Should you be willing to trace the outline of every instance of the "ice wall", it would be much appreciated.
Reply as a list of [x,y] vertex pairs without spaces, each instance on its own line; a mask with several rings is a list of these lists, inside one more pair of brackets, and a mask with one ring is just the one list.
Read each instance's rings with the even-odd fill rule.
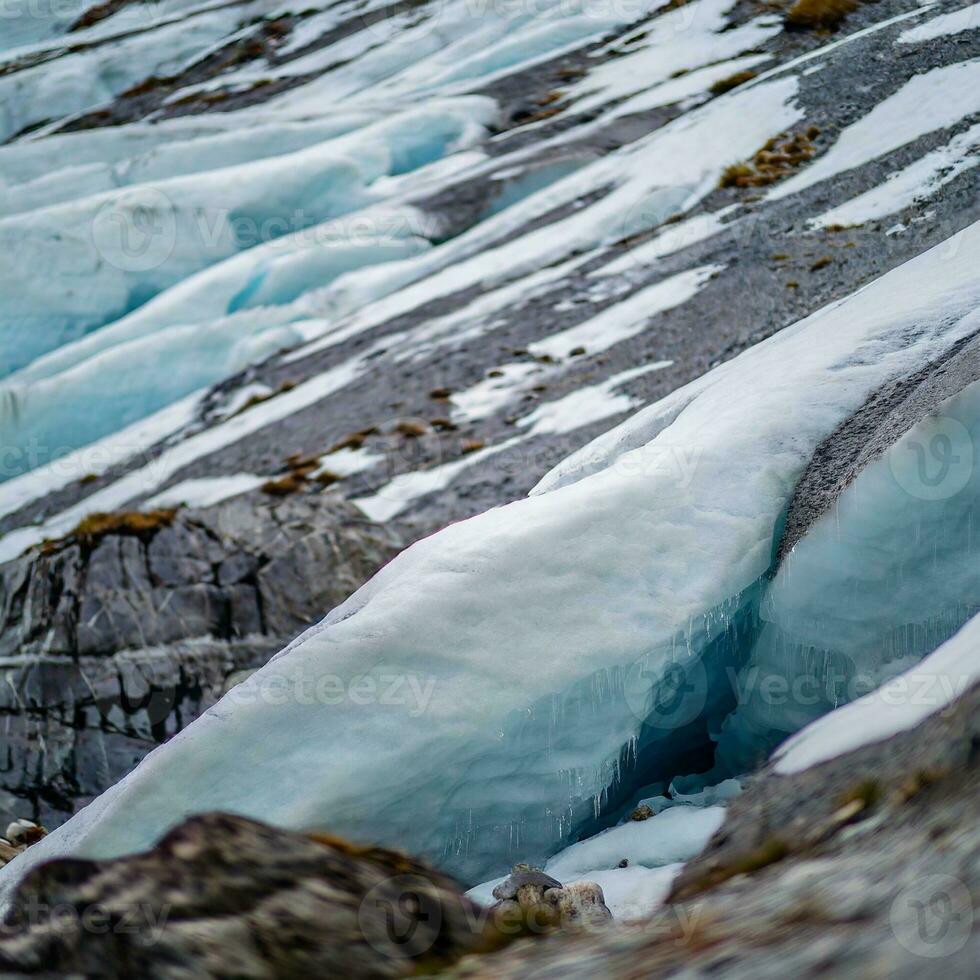
[[754,766],[787,736],[833,708],[867,693],[937,648],[980,608],[980,381],[951,398],[897,441],[883,457],[865,469],[786,557],[760,605],[760,632],[738,681],[739,707],[725,724],[719,747],[719,762],[736,772]]

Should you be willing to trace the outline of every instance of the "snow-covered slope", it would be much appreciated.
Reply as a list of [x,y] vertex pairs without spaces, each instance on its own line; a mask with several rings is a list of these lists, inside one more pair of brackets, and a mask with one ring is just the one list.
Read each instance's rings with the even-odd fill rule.
[[[943,358],[980,328],[980,223],[840,302],[833,304],[716,369],[671,401],[687,403],[678,414],[656,405],[627,424],[619,445],[643,431],[643,443],[630,451],[605,453],[600,469],[586,476],[566,472],[563,485],[448,528],[408,549],[351,598],[35,850],[35,860],[61,849],[102,856],[143,847],[187,812],[227,808],[296,828],[328,823],[357,837],[399,844],[432,855],[466,877],[488,877],[517,856],[547,857],[638,781],[681,772],[690,744],[718,725],[731,706],[725,670],[738,665],[758,609],[793,489],[818,445],[879,388]],[[851,627],[870,642],[846,647],[860,671],[886,670],[932,648],[880,650],[894,620],[923,637],[936,610],[913,581],[922,605],[888,603],[885,623],[872,602],[847,612]],[[786,630],[804,631],[811,620],[791,600],[795,561],[814,549],[836,575],[828,587],[850,588],[841,574],[860,557],[853,534],[822,540],[832,516],[817,522],[782,567],[791,587],[774,582],[761,612]],[[909,473],[880,462],[846,491],[839,508],[854,519],[889,516],[881,501],[898,495],[915,526],[930,531]],[[976,582],[948,576],[939,584],[952,595],[938,616],[950,633],[976,603]],[[967,436],[958,454],[980,450],[975,385],[949,410]],[[754,722],[776,732],[797,727],[792,699]],[[970,542],[952,542],[964,574],[977,567]],[[684,480],[670,463],[681,456],[693,463]],[[965,507],[975,506],[975,492],[946,495]],[[823,587],[817,598],[831,603],[835,594]],[[752,649],[770,642],[764,628]]]
[[[7,133],[48,120],[45,128],[0,147],[0,240],[9,259],[0,272],[0,336],[3,340],[0,434],[12,448],[0,477],[9,478],[97,441],[284,348],[294,348],[287,363],[313,366],[318,350],[348,350],[355,339],[434,303],[462,304],[467,293],[506,284],[496,312],[514,309],[514,297],[534,295],[538,277],[571,261],[549,284],[555,290],[585,263],[605,255],[608,271],[593,269],[603,299],[617,298],[643,284],[610,260],[609,247],[694,208],[714,191],[724,168],[745,159],[804,118],[802,94],[843,44],[839,39],[765,71],[802,41],[786,38],[777,15],[748,16],[731,0],[696,0],[679,8],[652,0],[622,8],[544,3],[527,12],[470,12],[463,3],[427,5],[386,17],[378,4],[335,3],[295,9],[267,3],[129,5],[84,30],[12,52],[0,82],[15,91]],[[959,123],[977,111],[978,61],[967,58],[915,75],[843,132],[816,162],[769,192],[774,203]],[[533,355],[565,361],[583,346],[591,359],[640,330],[634,308],[665,309],[636,295],[589,327],[586,306],[576,304],[581,327],[528,346]],[[967,132],[917,163],[902,183],[906,207],[969,167],[974,143]],[[629,272],[648,273],[662,259],[738,221],[729,210],[712,225],[679,226],[673,243],[636,254]],[[863,30],[917,55],[933,38],[908,35],[908,22],[926,19],[928,10],[914,6]],[[507,81],[539,76],[549,86],[520,128],[502,118],[513,104]],[[470,339],[496,329],[490,295],[455,314],[470,323]],[[884,214],[882,206],[862,199],[813,219],[831,225]],[[489,203],[466,217],[434,201],[448,189]],[[431,325],[432,354],[460,342],[459,329]],[[371,367],[392,371],[402,356],[387,343]],[[174,63],[147,62],[134,46],[150,44]],[[647,130],[615,132],[621,120],[651,120]],[[742,74],[748,80],[728,95],[711,91]],[[26,91],[43,93],[43,108],[32,114]],[[403,342],[417,356],[422,337],[412,329]],[[610,141],[620,149],[595,159],[597,145]],[[168,31],[201,47],[184,53]]]

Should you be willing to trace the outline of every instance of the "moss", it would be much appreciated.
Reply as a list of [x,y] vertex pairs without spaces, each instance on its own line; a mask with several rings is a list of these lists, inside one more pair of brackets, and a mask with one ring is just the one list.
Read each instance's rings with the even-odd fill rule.
[[742,183],[755,175],[752,167],[745,163],[739,163],[728,166],[723,173],[719,184],[723,188],[742,186],[748,186]]
[[256,406],[264,403],[279,395],[292,390],[296,385],[295,381],[285,380],[280,384],[276,390],[269,392],[260,394],[256,394],[247,399],[240,409],[229,417],[233,417],[243,413]]
[[408,420],[397,423],[394,430],[406,438],[417,438],[426,434],[429,430],[428,426],[420,422]]
[[84,518],[71,533],[60,539],[44,541],[40,547],[41,553],[47,555],[55,553],[68,544],[77,543],[89,551],[104,538],[111,535],[137,537],[143,540],[150,540],[159,530],[172,525],[177,509],[156,509],[144,512],[138,512],[93,513]]
[[297,493],[305,489],[307,485],[305,478],[301,475],[290,473],[282,477],[270,480],[263,484],[260,489],[268,495],[281,497]]
[[367,438],[372,435],[377,434],[378,430],[376,426],[370,426],[349,434],[333,444],[328,451],[328,453],[333,453],[343,449],[358,450],[363,446]]
[[313,477],[314,481],[323,487],[327,487],[341,481],[343,477],[329,470],[324,470]]
[[764,187],[783,179],[814,156],[815,150],[811,138],[807,135],[816,127],[812,127],[806,133],[800,132],[790,135],[785,134],[770,140],[749,160],[731,165],[723,172],[720,182],[720,187],[753,188]]
[[750,70],[745,70],[733,74],[714,83],[709,90],[713,95],[722,95],[747,82],[753,79],[757,76],[757,72]]
[[286,459],[286,465],[291,475],[303,478],[308,476],[320,468],[321,463],[319,457],[305,457],[298,453],[292,455]]
[[367,437],[359,433],[353,433],[339,440],[331,446],[328,452],[333,453],[344,449],[359,450],[364,444]]
[[791,28],[803,30],[830,30],[835,28],[851,13],[858,8],[858,0],[797,0],[786,15],[786,24]]
[[810,268],[810,272],[816,272],[832,264],[833,260],[832,256],[826,255],[828,256],[823,256],[815,261]]

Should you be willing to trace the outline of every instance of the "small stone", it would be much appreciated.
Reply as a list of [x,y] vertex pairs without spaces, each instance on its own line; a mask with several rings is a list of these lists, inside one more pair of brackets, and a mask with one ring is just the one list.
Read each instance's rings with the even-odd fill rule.
[[654,816],[654,812],[650,806],[646,804],[642,804],[635,809],[634,809],[630,815],[630,819],[633,821],[644,821]]
[[[516,865],[513,873],[503,882],[497,885],[493,890],[493,897],[501,901],[515,899],[521,900],[521,889],[528,889],[536,892],[540,890],[539,901],[545,890],[562,887],[561,883],[538,869],[534,869],[527,865]],[[525,896],[529,895],[531,891],[526,891]],[[522,906],[526,903],[521,901]]]
[[6,839],[14,846],[27,847],[37,842],[47,835],[47,831],[32,821],[25,819],[19,819],[10,823],[7,828],[5,834]]
[[580,924],[594,925],[611,922],[613,917],[605,903],[604,894],[601,887],[596,882],[585,880],[570,883],[561,888],[549,889],[544,896],[545,901],[557,908],[563,926]]

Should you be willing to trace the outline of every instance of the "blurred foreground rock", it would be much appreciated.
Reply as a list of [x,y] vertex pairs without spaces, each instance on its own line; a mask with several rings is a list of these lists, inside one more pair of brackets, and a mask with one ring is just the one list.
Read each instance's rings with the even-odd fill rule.
[[3,974],[80,975],[108,978],[235,977],[400,977],[445,966],[481,942],[484,917],[449,878],[396,852],[355,846],[336,838],[288,833],[232,815],[210,814],[190,819],[172,831],[150,852],[110,861],[57,860],[36,868],[22,883],[0,932],[0,970]]

